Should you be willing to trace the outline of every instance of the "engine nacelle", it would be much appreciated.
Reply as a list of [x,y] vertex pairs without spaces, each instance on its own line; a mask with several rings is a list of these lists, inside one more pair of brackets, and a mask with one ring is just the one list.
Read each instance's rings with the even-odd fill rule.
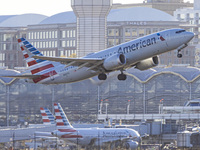
[[158,65],[159,64],[159,60],[158,56],[154,56],[154,57],[143,60],[137,63],[135,68],[136,68],[142,71],[145,70],[149,69]]
[[126,149],[131,149],[132,150],[137,149],[138,145],[138,142],[132,141],[128,141],[126,144]]
[[108,57],[108,58],[104,60],[103,67],[107,70],[115,70],[121,67],[126,64],[126,59],[124,55],[122,54],[115,54],[117,55],[112,55],[114,56]]

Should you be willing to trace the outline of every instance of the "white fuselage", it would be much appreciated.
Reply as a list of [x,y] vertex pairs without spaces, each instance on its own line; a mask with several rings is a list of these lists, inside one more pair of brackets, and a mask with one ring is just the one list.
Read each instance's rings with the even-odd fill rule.
[[124,142],[134,140],[132,141],[140,142],[140,136],[138,132],[132,129],[124,128],[123,129],[117,128],[78,128],[77,127],[76,132],[57,132],[57,136],[61,139],[66,140],[64,141],[75,143],[82,146],[86,146],[90,145],[97,146],[105,146],[106,143],[110,143],[118,141],[120,141],[120,140]]
[[[186,32],[176,33],[176,32],[181,29],[168,29],[170,30],[165,30],[160,32],[151,34],[122,44],[103,50],[87,56],[84,58],[101,58],[105,60],[109,57],[118,53],[122,53],[126,58],[126,63],[124,67],[123,65],[123,69],[133,66],[137,63],[141,61],[152,57],[161,54],[175,49],[184,44],[186,44],[193,38],[194,34],[191,32]],[[86,67],[81,68],[77,70],[78,67],[74,66],[70,66],[65,68],[66,65],[57,62],[53,62],[56,64],[55,71],[58,73],[37,83],[48,84],[54,84],[67,83],[74,82],[90,78],[97,75],[101,72],[99,71],[91,70]],[[111,71],[115,71],[116,69],[114,70],[108,70]]]

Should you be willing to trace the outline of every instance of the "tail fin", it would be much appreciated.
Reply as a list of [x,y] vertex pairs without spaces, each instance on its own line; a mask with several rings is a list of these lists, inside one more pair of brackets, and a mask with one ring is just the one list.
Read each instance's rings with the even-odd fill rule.
[[55,114],[56,118],[56,123],[57,123],[56,125],[59,131],[64,132],[76,132],[76,130],[74,130],[72,125],[70,123],[67,117],[60,104],[61,103],[54,103]]
[[48,108],[45,108],[41,107],[40,110],[42,117],[43,121],[43,125],[44,124],[46,125],[55,124],[55,118],[53,114],[52,114]]
[[35,55],[42,56],[44,55],[32,45],[24,38],[20,38],[19,40],[18,38],[18,42],[23,53],[24,58],[26,61],[29,67],[33,65],[37,64],[41,62],[45,61],[47,60],[35,59],[31,57]]
[[43,76],[33,79],[34,83],[40,82],[40,81],[55,75],[58,73],[55,70],[55,62],[33,58],[31,57],[36,55],[39,56],[43,56],[43,54],[38,50],[24,38],[20,38],[19,40],[18,38],[18,42],[22,51],[24,58],[25,59],[27,63],[30,68],[32,75],[41,75]]

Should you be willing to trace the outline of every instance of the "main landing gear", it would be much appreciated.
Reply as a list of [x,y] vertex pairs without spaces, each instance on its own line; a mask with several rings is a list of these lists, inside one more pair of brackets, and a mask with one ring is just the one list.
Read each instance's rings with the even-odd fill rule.
[[118,80],[122,80],[122,81],[126,80],[127,77],[125,73],[124,75],[123,72],[122,73],[118,75]]
[[177,49],[178,52],[177,55],[178,58],[182,58],[182,54],[180,52],[182,49],[188,46],[187,44],[184,44],[179,47]]
[[[123,73],[123,71],[120,72],[122,73],[118,75],[118,80],[122,80],[122,81],[126,80],[127,77],[126,74]],[[106,80],[107,79],[107,75],[105,73],[101,73],[98,75],[98,79],[101,80]]]
[[101,73],[98,75],[98,79],[101,80],[106,80],[107,79],[107,75],[105,73]]

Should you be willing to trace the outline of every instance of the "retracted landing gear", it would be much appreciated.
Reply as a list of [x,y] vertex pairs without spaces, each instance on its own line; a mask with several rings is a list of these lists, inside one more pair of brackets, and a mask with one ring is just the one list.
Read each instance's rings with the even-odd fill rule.
[[98,75],[98,79],[101,80],[106,80],[107,79],[107,75],[105,73],[101,73]]
[[182,49],[188,46],[187,44],[184,44],[180,46],[177,48],[178,54],[177,52],[177,56],[178,58],[182,58],[182,54],[180,52]]

